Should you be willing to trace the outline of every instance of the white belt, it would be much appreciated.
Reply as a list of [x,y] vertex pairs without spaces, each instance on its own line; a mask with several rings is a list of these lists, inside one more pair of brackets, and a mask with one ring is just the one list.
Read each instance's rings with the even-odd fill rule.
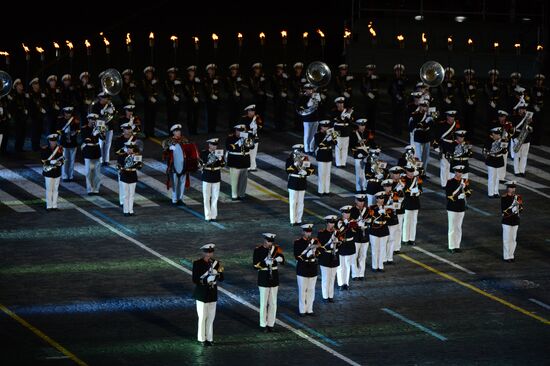
[[[268,268],[264,268],[260,269],[260,271],[267,271],[270,269]],[[277,267],[272,267],[271,270],[276,270],[279,268]]]
[[222,169],[220,168],[222,167],[217,167],[211,168],[204,167],[203,170],[208,170],[213,171]]
[[349,126],[349,123],[334,123],[334,126],[342,126],[346,127],[344,126]]
[[239,155],[244,156],[249,155],[248,151],[247,153],[234,152],[230,152],[227,154],[235,155]]
[[312,263],[317,261],[317,259],[304,259],[303,261],[308,263]]
[[386,221],[375,221],[377,220],[373,221],[373,223],[382,225],[386,224]]
[[84,145],[89,146],[97,146],[100,144],[98,143],[87,143]]
[[306,178],[306,176],[303,176],[299,174],[291,174],[288,176],[299,178]]
[[135,171],[138,169],[132,168],[124,168],[121,170],[128,171]]

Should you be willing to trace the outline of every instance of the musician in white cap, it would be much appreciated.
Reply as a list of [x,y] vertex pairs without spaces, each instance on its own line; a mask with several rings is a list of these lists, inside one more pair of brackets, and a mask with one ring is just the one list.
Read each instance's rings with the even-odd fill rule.
[[116,110],[111,100],[110,95],[104,92],[100,92],[95,100],[90,107],[89,112],[97,114],[100,120],[105,121],[107,129],[104,140],[100,140],[101,158],[102,165],[107,166],[109,165],[110,157],[110,152],[113,136],[113,126],[116,114]]
[[465,138],[467,131],[465,130],[456,130],[454,134],[454,140],[444,140],[441,147],[447,157],[450,164],[450,178],[452,178],[453,172],[453,168],[458,165],[464,166],[462,174],[463,178],[468,179],[469,165],[469,159],[473,154],[473,152],[470,145],[466,143]]
[[393,66],[394,73],[394,77],[388,89],[388,94],[390,95],[392,102],[392,132],[396,135],[400,135],[401,133],[403,123],[405,120],[406,107],[405,90],[407,80],[404,75],[405,67],[401,64],[397,64]]
[[315,87],[310,82],[303,85],[303,93],[297,101],[297,113],[302,117],[304,136],[303,134],[304,142],[304,149],[305,153],[310,154],[314,152],[315,148],[315,144],[314,137],[319,125],[321,97],[319,93],[315,91]]
[[532,119],[533,113],[527,110],[528,105],[523,98],[515,105],[514,110],[515,112],[511,122],[513,123],[515,132],[511,141],[511,153],[514,163],[514,173],[516,176],[525,177],[527,161],[528,157],[532,132],[533,134]]
[[132,142],[125,142],[125,153],[118,155],[118,161],[119,179],[123,193],[123,212],[124,216],[133,216],[134,212],[133,208],[134,204],[135,190],[138,179],[137,170],[142,168],[143,164],[142,161],[142,157],[136,144]]
[[428,111],[429,104],[426,100],[422,100],[419,104],[417,109],[413,112],[408,122],[409,130],[412,135],[412,141],[415,147],[414,151],[417,159],[422,162],[424,172],[427,171],[430,155],[430,143],[433,139],[433,134],[434,122],[432,117]]
[[393,179],[389,178],[382,181],[382,185],[385,195],[384,207],[388,209],[389,217],[387,224],[389,232],[388,241],[386,245],[385,264],[391,265],[394,264],[393,257],[394,253],[400,250],[401,244],[401,224],[398,217],[398,213],[401,208],[401,203],[399,193],[393,189],[394,183]]
[[86,188],[88,195],[98,195],[101,183],[101,167],[100,163],[101,151],[99,145],[99,140],[105,138],[105,131],[101,126],[97,126],[98,114],[90,113],[87,117],[87,124],[81,128],[81,134],[82,141],[81,150],[85,163],[86,181]]
[[496,116],[498,109],[501,105],[501,93],[502,95],[501,84],[499,78],[499,71],[496,69],[492,69],[488,71],[488,78],[485,87],[485,91],[486,97],[489,103],[487,113],[490,121]]
[[[398,220],[398,224],[395,228],[395,236],[393,246],[393,254],[399,254],[401,250],[404,215],[405,211],[403,205],[405,194],[404,190],[405,184],[405,180],[401,177],[405,170],[400,166],[395,166],[389,169],[390,177],[392,181],[392,187],[391,191],[393,196],[395,211]],[[392,233],[390,227],[390,236]]]
[[46,109],[48,108],[46,94],[41,89],[39,77],[35,77],[30,81],[29,85],[31,88],[29,91],[29,113],[31,120],[32,133],[31,135],[32,151],[40,151],[40,141],[42,133],[44,129],[44,123],[46,115]]
[[[499,110],[497,120],[492,122],[489,128],[500,127],[502,132],[501,139],[504,144],[505,141],[508,145],[512,139],[514,132],[514,126],[512,122],[508,119],[509,113],[503,110]],[[500,183],[504,183],[506,175],[507,169],[507,160],[509,151],[505,151],[503,157],[504,161],[504,165],[498,169],[498,179]]]
[[475,70],[468,68],[463,71],[464,77],[463,81],[461,83],[461,93],[464,104],[462,111],[464,125],[462,127],[467,131],[469,140],[474,140],[474,128],[476,120],[476,115],[478,87],[478,83],[475,77]]
[[267,97],[267,80],[263,71],[263,66],[261,62],[256,62],[251,66],[252,72],[249,79],[249,89],[256,107],[255,108],[260,116],[264,116],[265,112]]
[[337,167],[344,167],[346,166],[349,147],[350,137],[352,126],[354,120],[353,113],[353,109],[345,106],[346,99],[343,97],[339,97],[334,100],[336,107],[332,114],[332,118],[334,129],[337,134],[337,143],[334,150],[335,154],[335,162]]
[[258,150],[259,144],[259,132],[263,127],[263,120],[261,116],[256,113],[256,104],[251,104],[244,108],[244,114],[241,118],[239,123],[246,126],[246,131],[254,143],[254,147],[250,151],[250,168],[247,169],[253,172],[257,170],[256,158]]
[[63,164],[63,147],[57,144],[59,134],[51,134],[47,136],[48,141],[48,145],[41,148],[41,158],[43,165],[43,175],[45,178],[46,204],[46,211],[54,210],[58,210],[57,206],[58,196],[58,191],[61,173],[61,167]]
[[351,151],[354,159],[356,189],[356,193],[362,193],[366,192],[367,182],[365,175],[365,167],[370,145],[373,143],[372,140],[373,136],[370,131],[366,131],[367,120],[363,118],[355,120],[356,129],[351,133],[350,140]]
[[274,122],[277,131],[285,131],[286,127],[286,120],[288,103],[289,83],[288,75],[285,71],[286,64],[280,64],[275,65],[275,72],[271,81],[271,87],[273,94]]
[[349,101],[352,96],[352,86],[351,84],[354,78],[353,76],[349,75],[349,68],[347,64],[340,64],[338,67],[338,74],[335,79],[335,90],[337,95],[345,97],[345,99]]
[[464,218],[466,206],[466,198],[471,196],[472,191],[468,179],[462,177],[465,167],[462,165],[457,165],[453,167],[454,173],[454,177],[449,180],[446,185],[447,208],[448,218],[448,248],[451,253],[460,252],[460,247],[462,236],[462,223]]
[[386,260],[387,247],[389,236],[388,221],[390,220],[393,209],[385,207],[386,195],[384,191],[380,191],[375,194],[376,203],[370,206],[368,215],[370,220],[369,239],[371,246],[371,256],[372,272],[384,272],[384,263]]
[[[152,66],[148,66],[143,70],[144,74],[144,78],[141,82],[141,90],[144,101],[144,119],[145,127],[144,125],[145,134],[149,137],[154,137],[155,135],[156,119],[158,108],[159,90],[160,84],[155,74],[155,68]],[[169,121],[171,124],[173,121]]]
[[250,151],[253,147],[253,141],[245,131],[246,127],[244,124],[239,124],[234,126],[234,133],[229,135],[226,140],[227,160],[227,165],[229,168],[230,174],[231,192],[232,200],[241,200],[245,198],[248,178],[248,169],[250,166]]
[[375,64],[367,64],[366,67],[366,74],[362,77],[361,90],[365,97],[366,111],[366,116],[369,122],[370,129],[374,131],[376,127],[376,122],[378,106],[379,92],[378,88],[379,78],[376,72],[376,68],[377,68]]
[[186,183],[185,154],[183,144],[189,143],[189,141],[186,137],[182,135],[182,128],[181,124],[174,124],[170,129],[172,136],[162,142],[163,151],[163,159],[166,163],[167,167],[167,186],[172,189],[172,204],[177,205],[183,205]]
[[402,237],[402,244],[415,245],[418,213],[420,208],[420,200],[419,198],[422,193],[422,179],[418,174],[416,167],[410,165],[406,165],[405,170],[406,175],[402,181],[404,194],[404,198],[402,204],[402,208],[405,210],[403,222]]
[[63,148],[64,159],[65,161],[62,168],[62,180],[65,182],[73,181],[74,177],[74,166],[78,143],[78,136],[80,132],[80,123],[74,112],[74,107],[70,106],[62,108],[63,113],[58,122],[58,130],[57,132],[60,136],[60,144]]
[[[304,66],[302,62],[296,62],[293,66],[293,72],[291,76],[291,89],[293,93],[293,101],[296,106],[302,98],[304,91],[304,86],[307,82],[304,73]],[[294,129],[298,131],[298,130],[302,130],[302,119],[300,114],[295,113],[294,124]]]
[[[534,76],[535,82],[529,93],[531,98],[530,102],[533,107],[533,113],[534,111],[532,127],[535,129],[533,130],[542,131],[542,127],[545,120],[545,112],[544,108],[545,94],[548,88],[544,85],[545,79],[545,75],[539,73]],[[533,135],[532,136],[531,143],[534,145],[539,145],[542,137],[545,133],[538,133]]]
[[204,346],[213,346],[213,324],[216,313],[216,306],[218,298],[217,281],[224,281],[224,269],[220,261],[214,259],[215,244],[210,243],[204,245],[200,248],[204,255],[193,262],[192,273],[192,280],[195,285],[193,296],[196,301],[196,308],[198,316],[198,325],[197,340]]
[[320,243],[319,266],[320,266],[322,283],[322,294],[323,300],[330,303],[334,302],[334,292],[335,282],[339,265],[338,247],[341,243],[339,233],[335,228],[338,218],[336,215],[329,215],[324,217],[326,227],[319,231],[317,237]]
[[220,98],[221,80],[217,73],[217,65],[213,63],[206,65],[206,74],[203,78],[203,86],[205,95],[205,99],[207,119],[207,129],[208,133],[215,133],[218,120],[218,114],[220,106]]
[[502,133],[502,127],[496,127],[490,130],[490,139],[485,144],[483,151],[488,172],[488,194],[489,198],[499,198],[499,192],[498,169],[504,165],[504,155],[506,152],[508,143],[502,141],[501,137]]
[[366,267],[366,262],[369,245],[368,229],[366,221],[368,214],[368,208],[365,202],[365,194],[355,194],[355,204],[350,211],[350,219],[356,221],[358,225],[355,231],[354,239],[356,252],[355,257],[351,264],[351,272],[352,280],[357,281],[363,281]]
[[227,77],[225,85],[228,98],[228,125],[229,131],[232,131],[234,123],[239,119],[242,111],[243,97],[242,93],[243,85],[243,80],[240,74],[239,68],[239,64],[233,64],[229,66],[229,71],[230,73]]
[[208,148],[202,151],[200,158],[202,162],[202,175],[201,173],[204,213],[205,221],[217,221],[218,210],[217,207],[221,182],[221,168],[226,165],[223,155],[223,150],[218,150],[219,138],[211,138],[206,141],[208,144]]
[[318,166],[318,192],[320,196],[330,195],[330,187],[331,169],[333,156],[332,152],[337,142],[336,135],[330,127],[331,122],[328,120],[319,121],[320,130],[315,135],[316,158]]
[[292,146],[292,151],[286,161],[286,171],[288,175],[289,208],[290,226],[301,225],[304,207],[304,199],[307,186],[307,177],[314,173],[314,169],[309,163],[308,156],[303,153],[303,144],[296,144]]
[[263,332],[273,332],[276,318],[277,302],[277,297],[279,285],[279,278],[278,265],[284,264],[285,260],[281,247],[274,243],[276,234],[270,233],[263,233],[263,244],[256,247],[253,253],[253,266],[258,272],[258,284],[260,296],[260,327]]
[[312,232],[313,224],[302,224],[302,236],[294,241],[294,256],[297,262],[296,268],[298,289],[299,315],[302,317],[307,315],[314,316],[313,306],[315,295],[315,288],[318,272],[317,268],[320,244],[317,238],[312,238]]
[[337,269],[337,277],[338,285],[341,290],[349,290],[349,281],[351,276],[353,263],[356,261],[357,256],[356,251],[355,240],[358,228],[358,223],[351,218],[351,213],[352,205],[345,205],[339,209],[342,215],[336,224],[336,228],[339,232],[340,239],[342,242],[338,248],[339,259],[340,263]]
[[520,214],[523,210],[523,201],[522,196],[516,193],[516,181],[510,181],[505,183],[506,187],[506,193],[501,196],[502,227],[503,231],[502,237],[503,239],[503,260],[507,262],[514,262],[514,254],[517,243],[516,239],[520,221]]
[[173,123],[179,120],[180,110],[183,98],[182,82],[178,77],[178,67],[170,67],[167,71],[167,77],[164,81],[164,92],[166,104],[166,116],[168,123]]
[[445,118],[437,124],[436,132],[434,138],[434,144],[439,147],[437,150],[440,154],[440,184],[443,189],[448,180],[450,175],[450,163],[444,150],[444,146],[445,142],[452,142],[453,136],[455,131],[460,128],[460,124],[456,118],[457,110],[449,110],[445,112]]
[[184,90],[184,94],[186,98],[186,108],[188,128],[189,134],[194,135],[198,134],[198,126],[200,107],[200,102],[199,97],[200,95],[199,90],[201,83],[200,78],[196,76],[196,69],[197,69],[195,65],[190,65],[192,66],[187,67],[187,76],[183,82]]

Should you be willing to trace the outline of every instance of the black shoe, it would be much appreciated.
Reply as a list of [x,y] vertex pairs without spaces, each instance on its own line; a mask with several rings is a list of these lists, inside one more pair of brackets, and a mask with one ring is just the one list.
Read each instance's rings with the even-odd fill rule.
[[495,194],[494,196],[493,194],[493,198],[500,198],[499,194]]
[[301,226],[302,224],[302,222],[297,222],[299,223],[295,223],[295,226]]
[[352,281],[357,281],[360,279],[357,277],[352,277]]
[[460,253],[461,251],[461,249],[460,248],[456,248],[454,251],[457,253]]
[[213,222],[217,222],[217,219],[212,219],[209,221]]
[[47,212],[51,212],[52,209],[50,208],[46,208],[45,209]]
[[393,261],[389,261],[384,264],[388,265],[394,265],[394,262]]
[[515,262],[515,258],[513,258],[509,260],[512,262]]
[[394,255],[399,254],[402,252],[399,250],[395,250],[397,251],[394,251],[393,255],[394,253]]
[[371,268],[372,272],[377,272],[377,269],[372,268],[372,270]]
[[206,347],[206,342],[204,341],[202,342],[200,342],[200,343],[202,347]]
[[211,341],[205,341],[205,346],[209,347],[213,346],[213,342]]
[[377,269],[377,272],[385,272],[384,269]]
[[53,211],[60,211],[60,209],[56,207],[57,208],[52,208]]
[[417,245],[415,243],[415,241],[409,241],[409,245],[413,246]]
[[358,277],[358,281],[363,281],[366,279],[363,277]]
[[131,212],[133,213],[129,213],[130,216],[135,216],[135,213]]
[[306,315],[306,313],[299,313],[300,318],[301,317],[305,317]]
[[307,313],[307,316],[311,316],[314,317],[317,315],[313,312],[309,313]]
[[239,200],[238,196],[237,198],[233,198],[232,196],[231,200],[234,201],[238,201]]
[[103,162],[102,161],[101,166],[109,166],[109,162]]
[[268,331],[267,327],[260,327],[260,331],[263,333],[267,333]]
[[454,252],[455,254],[455,250],[453,249],[449,249],[449,252],[453,254]]
[[334,303],[334,299],[332,298],[328,298],[328,302],[330,303]]
[[275,332],[275,331],[274,327],[271,327],[267,326],[267,331],[270,332]]
[[349,285],[343,285],[342,288],[344,290],[349,290]]
[[127,213],[122,214],[126,217],[131,216],[129,215],[131,214]]

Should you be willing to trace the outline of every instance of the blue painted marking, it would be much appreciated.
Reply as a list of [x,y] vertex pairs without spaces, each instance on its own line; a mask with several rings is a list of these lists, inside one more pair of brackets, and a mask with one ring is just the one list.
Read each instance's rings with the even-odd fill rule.
[[425,332],[442,341],[447,341],[448,339],[434,331],[433,331],[426,327],[409,319],[398,313],[390,309],[386,308],[382,308],[381,310],[389,314],[394,317],[399,319]]
[[[177,206],[178,208],[187,212],[198,218],[202,219],[203,220],[205,219],[203,215],[196,211],[185,206]],[[226,229],[225,226],[217,222],[214,222],[210,221],[209,223],[221,229]]]
[[13,307],[14,311],[21,315],[42,314],[60,314],[83,313],[97,313],[120,312],[142,312],[156,310],[164,310],[181,309],[194,307],[195,301],[191,298],[187,296],[169,296],[161,297],[155,296],[153,297],[143,297],[121,298],[84,302],[79,302],[63,304],[54,304]]
[[97,214],[95,215],[99,216],[105,220],[114,225],[118,228],[124,231],[129,234],[136,235],[136,232],[133,231],[117,221],[97,210],[93,210],[92,213]]
[[340,343],[329,338],[311,328],[310,328],[302,323],[283,313],[279,315],[298,328],[302,329],[311,334],[321,339],[325,342],[330,344],[334,346],[338,346],[342,345]]

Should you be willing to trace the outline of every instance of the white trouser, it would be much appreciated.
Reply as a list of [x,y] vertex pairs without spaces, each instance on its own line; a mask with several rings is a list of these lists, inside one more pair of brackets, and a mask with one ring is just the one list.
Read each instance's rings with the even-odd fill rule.
[[400,251],[401,249],[401,242],[403,229],[404,215],[405,214],[399,214],[397,215],[399,224],[397,225],[396,226],[395,240],[394,247],[394,251]]
[[172,203],[175,203],[179,201],[183,201],[185,192],[185,187],[186,175],[184,174],[178,177],[179,176],[175,173],[171,173],[170,177],[172,188],[171,186],[172,192]]
[[133,209],[136,183],[126,183],[122,182],[122,186],[124,193],[123,212],[126,213],[134,213]]
[[462,224],[464,217],[465,212],[461,212],[447,211],[448,215],[448,245],[449,249],[458,249],[460,248],[462,233]]
[[299,307],[299,311],[301,314],[308,313],[313,313],[313,304],[315,297],[315,288],[317,276],[311,277],[307,277],[297,276],[298,292]]
[[112,140],[113,134],[113,130],[108,130],[105,135],[106,135],[105,139],[100,139],[99,141],[101,152],[101,159],[100,157],[101,162],[109,162],[110,160],[110,151]]
[[86,181],[86,188],[88,193],[98,193],[100,188],[101,182],[101,172],[99,159],[84,159],[85,163]]
[[323,299],[334,298],[334,291],[335,283],[337,272],[337,267],[330,267],[320,266],[322,281],[322,295]]
[[256,160],[258,149],[259,144],[257,141],[254,145],[254,148],[249,151],[250,161],[250,168],[249,166],[248,170],[253,170],[257,169],[257,164]]
[[411,241],[415,241],[418,214],[418,210],[405,210],[403,222],[402,237],[402,241],[405,242]]
[[220,182],[214,183],[204,182],[203,180],[202,185],[203,197],[204,213],[205,219],[208,220],[217,219],[217,205],[219,196],[220,186]]
[[430,156],[430,143],[420,143],[415,141],[414,143],[415,149],[415,155],[423,164],[423,168],[426,175],[428,164],[428,163]]
[[76,157],[76,153],[77,149],[75,148],[64,148],[63,151],[64,163],[62,166],[62,179],[73,179],[74,173],[74,165]]
[[510,259],[514,259],[514,254],[516,247],[517,243],[516,238],[517,237],[518,225],[511,226],[511,225],[502,224],[503,234],[503,259],[506,260]]
[[317,162],[318,166],[318,194],[326,193],[330,193],[330,189],[331,167],[331,162]]
[[374,205],[375,201],[375,196],[372,194],[367,194],[367,202],[368,206],[370,206]]
[[303,122],[304,134],[304,152],[308,153],[309,152],[310,153],[315,151],[314,140],[314,136],[318,129],[319,122]]
[[498,168],[491,167],[487,166],[488,172],[488,195],[491,196],[498,194],[499,194],[499,187],[498,172]]
[[386,248],[389,236],[378,237],[370,234],[371,254],[372,269],[384,269],[384,265],[386,254]]
[[196,300],[196,306],[198,317],[198,326],[197,339],[201,342],[208,341],[213,342],[213,323],[215,318],[216,312],[216,302],[204,302]]
[[526,169],[527,161],[530,145],[530,143],[523,143],[518,152],[514,154],[514,173],[517,174],[521,173],[525,173]]
[[441,187],[445,187],[450,176],[450,165],[449,161],[444,157],[446,156],[442,156],[440,160],[440,181]]
[[3,136],[4,135],[0,133],[0,146],[2,146]]
[[337,143],[335,147],[335,158],[336,166],[340,167],[341,166],[346,166],[347,157],[348,153],[349,145],[349,136],[347,137],[337,137]]
[[51,208],[57,208],[58,194],[58,190],[60,181],[59,177],[55,178],[45,177],[46,202],[46,206],[48,209]]
[[120,171],[118,174],[119,198],[119,204],[122,206],[124,204],[125,194],[123,183],[120,178]]
[[337,276],[338,286],[349,285],[349,281],[350,277],[352,264],[356,259],[356,254],[351,255],[339,255],[339,259],[340,263],[337,269]]
[[365,271],[367,254],[369,246],[369,241],[362,243],[355,243],[356,251],[355,260],[353,260],[351,269],[352,273],[352,278],[357,278],[364,277]]
[[290,223],[292,224],[297,223],[301,223],[303,214],[304,206],[304,202],[305,190],[299,190],[301,191],[296,190],[288,189],[289,195],[289,209]]
[[393,253],[396,249],[397,243],[400,245],[401,240],[399,224],[395,225],[392,225],[388,226],[389,231],[389,235],[388,240],[386,247],[386,261],[389,262],[393,262]]
[[[498,180],[500,181],[505,180],[507,164],[508,152],[506,152],[503,156],[504,163],[503,167],[497,169],[498,173]],[[463,178],[467,179],[469,178],[467,178],[463,176]]]
[[259,287],[260,297],[260,327],[273,327],[275,323],[276,318],[277,302],[278,286],[274,287]]
[[365,164],[363,159],[354,159],[355,170],[356,184],[356,191],[362,191],[366,190],[367,185],[367,181],[365,175]]
[[246,194],[247,181],[248,177],[248,170],[245,168],[239,169],[241,168],[234,168],[229,168],[230,174],[231,190],[232,198],[244,198]]

